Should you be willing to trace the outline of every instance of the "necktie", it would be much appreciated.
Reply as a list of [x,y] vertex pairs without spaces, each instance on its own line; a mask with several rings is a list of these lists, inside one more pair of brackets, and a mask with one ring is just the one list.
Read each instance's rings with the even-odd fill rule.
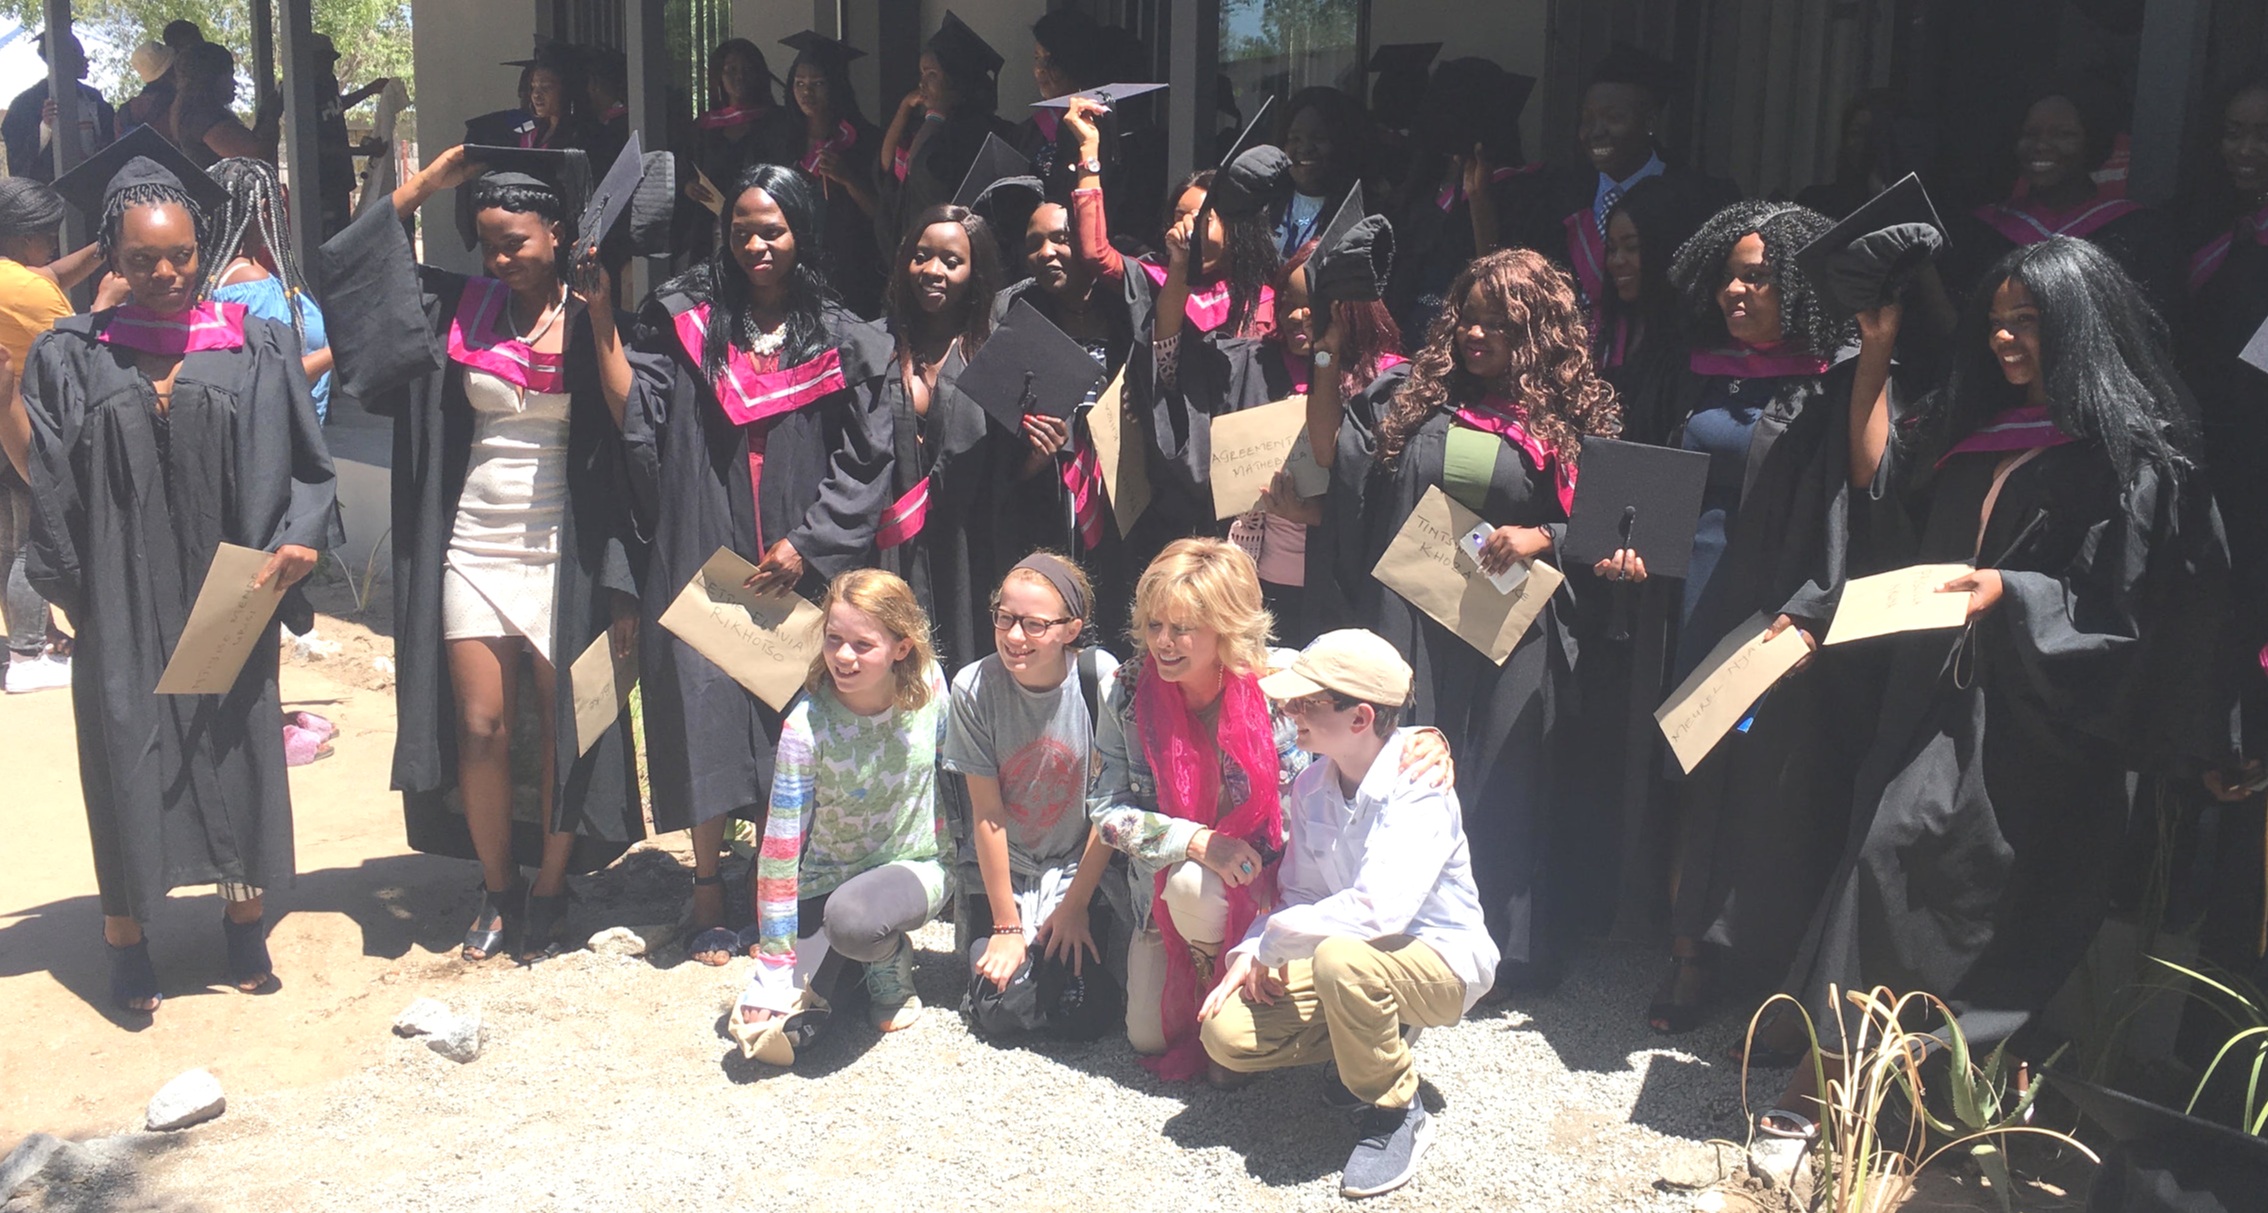
[[1623,195],[1622,189],[1615,185],[1610,185],[1600,199],[1595,211],[1595,219],[1602,238],[1605,234],[1607,221],[1607,217]]

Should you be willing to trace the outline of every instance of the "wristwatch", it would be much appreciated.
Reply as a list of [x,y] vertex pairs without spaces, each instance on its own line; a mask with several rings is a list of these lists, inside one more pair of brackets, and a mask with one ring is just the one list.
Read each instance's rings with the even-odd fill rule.
[[1091,158],[1076,163],[1072,166],[1076,172],[1089,175],[1099,175],[1102,167],[1101,161],[1097,158]]
[[1330,369],[1333,365],[1333,358],[1329,350],[1318,349],[1314,351],[1311,360],[1314,367],[1320,370]]

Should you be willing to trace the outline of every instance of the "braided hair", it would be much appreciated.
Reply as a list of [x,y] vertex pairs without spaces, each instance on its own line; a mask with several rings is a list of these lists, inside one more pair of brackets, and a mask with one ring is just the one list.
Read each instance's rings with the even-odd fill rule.
[[236,156],[217,162],[209,173],[227,189],[228,199],[210,221],[212,245],[204,259],[200,298],[209,299],[237,257],[254,257],[261,250],[267,251],[288,303],[294,334],[304,343],[306,337],[300,299],[309,292],[289,236],[287,204],[275,169],[263,160]]
[[98,233],[99,254],[105,263],[115,267],[115,258],[125,213],[138,207],[171,205],[181,207],[190,217],[200,251],[206,242],[207,222],[201,209],[181,186],[150,180],[114,190],[107,195]]
[[61,195],[45,183],[26,177],[0,178],[0,240],[43,235],[53,236],[64,216],[65,203]]
[[1697,347],[1726,346],[1731,340],[1717,297],[1726,280],[1726,264],[1735,246],[1749,234],[1760,236],[1765,249],[1765,261],[1780,298],[1783,334],[1789,343],[1817,356],[1831,357],[1853,338],[1854,323],[1831,310],[1797,260],[1796,252],[1832,228],[1832,221],[1817,212],[1793,203],[1739,201],[1717,212],[1678,251],[1670,270],[1670,280],[1684,299],[1687,324]]

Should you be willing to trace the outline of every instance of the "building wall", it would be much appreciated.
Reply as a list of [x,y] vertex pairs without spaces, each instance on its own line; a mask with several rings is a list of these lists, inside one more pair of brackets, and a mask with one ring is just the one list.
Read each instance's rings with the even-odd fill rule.
[[[515,105],[519,71],[500,62],[532,54],[538,0],[412,0],[416,103],[424,153],[427,157],[461,141],[466,118]],[[454,199],[446,192],[427,203],[421,212],[425,260],[432,265],[468,272],[476,269],[476,258],[464,248],[453,219]]]

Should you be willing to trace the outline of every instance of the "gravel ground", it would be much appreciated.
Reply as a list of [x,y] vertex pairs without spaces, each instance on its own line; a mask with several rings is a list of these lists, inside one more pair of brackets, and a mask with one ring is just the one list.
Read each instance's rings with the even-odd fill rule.
[[[931,1010],[913,1030],[883,1038],[849,1015],[790,1072],[743,1062],[721,1027],[751,961],[722,968],[575,952],[529,968],[463,966],[449,954],[417,951],[369,997],[406,1004],[421,994],[485,1014],[488,1043],[479,1060],[459,1066],[411,1040],[391,1040],[377,1063],[328,1085],[294,1090],[232,1090],[224,1117],[179,1135],[126,1135],[99,1143],[100,1157],[53,1171],[23,1207],[51,1210],[542,1210],[840,1208],[1334,1209],[1352,1121],[1320,1105],[1320,1070],[1279,1072],[1235,1093],[1160,1083],[1141,1068],[1123,1040],[1001,1048],[975,1038],[952,1012],[963,984],[948,925],[934,924],[918,935],[918,983]],[[1738,1073],[1714,1053],[1737,1028],[1732,1015],[1666,1049],[1637,1013],[1659,966],[1650,950],[1592,948],[1554,994],[1484,1009],[1453,1029],[1427,1031],[1417,1050],[1439,1136],[1416,1182],[1372,1204],[1387,1209],[1663,1210],[1692,1208],[1691,1195],[1656,1189],[1662,1166],[1708,1137],[1739,1135]],[[662,921],[684,892],[684,872],[666,852],[642,851],[582,887],[573,925],[579,938],[608,925]],[[227,1082],[226,1057],[209,1066]]]

